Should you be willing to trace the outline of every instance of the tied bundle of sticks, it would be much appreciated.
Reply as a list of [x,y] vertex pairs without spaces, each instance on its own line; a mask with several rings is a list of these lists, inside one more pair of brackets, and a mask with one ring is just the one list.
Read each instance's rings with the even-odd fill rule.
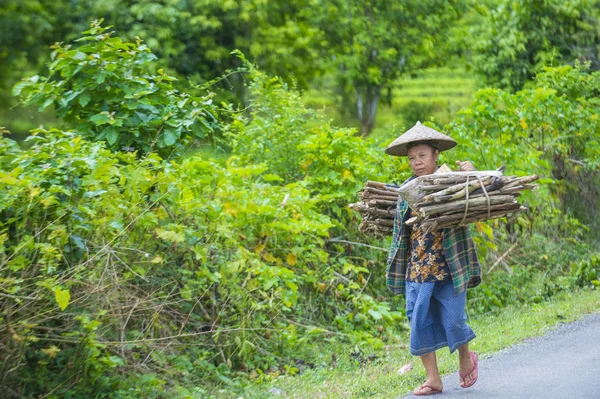
[[356,203],[350,204],[350,208],[357,210],[364,219],[358,228],[361,232],[382,236],[391,235],[393,230],[394,218],[398,197],[398,186],[372,181],[367,181],[364,188],[360,193],[360,202]]
[[396,201],[399,195],[408,203],[413,212],[412,217],[405,222],[408,226],[419,222],[426,231],[457,225],[465,225],[473,222],[498,218],[527,210],[515,200],[523,190],[537,188],[532,182],[538,179],[538,176],[502,176],[502,168],[496,171],[470,172],[454,172],[428,175],[419,177],[399,187],[368,181],[360,194],[361,202],[349,206],[359,211],[363,217],[363,221],[359,227],[360,231],[382,235],[388,235],[392,232]]

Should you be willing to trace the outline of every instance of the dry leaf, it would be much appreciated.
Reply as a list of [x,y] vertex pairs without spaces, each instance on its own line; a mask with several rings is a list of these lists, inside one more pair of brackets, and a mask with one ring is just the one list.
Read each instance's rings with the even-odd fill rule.
[[398,373],[401,375],[411,370],[412,368],[412,363],[408,363],[399,369]]

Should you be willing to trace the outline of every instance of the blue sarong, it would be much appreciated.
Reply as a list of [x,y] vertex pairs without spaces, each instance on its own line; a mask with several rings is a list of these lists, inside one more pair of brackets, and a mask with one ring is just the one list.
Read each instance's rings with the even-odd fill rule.
[[406,282],[406,314],[410,323],[410,353],[415,356],[420,356],[437,350],[448,345],[451,354],[459,347],[474,339],[475,335],[471,328],[466,324],[466,315],[465,311],[466,299],[466,291],[457,296],[453,295],[453,286],[451,278],[442,281],[421,283]]

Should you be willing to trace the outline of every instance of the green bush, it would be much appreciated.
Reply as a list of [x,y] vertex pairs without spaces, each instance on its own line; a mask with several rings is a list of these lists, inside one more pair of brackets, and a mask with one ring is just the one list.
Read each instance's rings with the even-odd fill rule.
[[93,140],[101,140],[108,143],[109,148],[119,150],[123,149],[143,153],[154,151],[166,156],[182,152],[193,139],[208,139],[217,126],[211,99],[213,92],[204,97],[194,97],[176,90],[173,86],[175,79],[159,69],[156,75],[149,72],[149,63],[156,59],[147,46],[139,40],[135,43],[122,42],[96,20],[86,35],[78,39],[76,47],[59,43],[53,45],[52,61],[48,64],[49,76],[34,76],[23,80],[14,87],[14,94],[20,96],[24,105],[38,105],[40,112],[53,104],[57,115],[84,137]]
[[[215,386],[235,386],[242,378],[297,374],[296,362],[318,357],[311,348],[321,343],[345,343],[376,349],[396,340],[405,327],[402,299],[389,297],[383,279],[387,240],[368,239],[358,232],[359,217],[347,207],[367,179],[399,183],[411,174],[406,161],[383,156],[384,143],[362,140],[354,130],[333,127],[318,113],[307,109],[298,93],[276,78],[270,78],[248,65],[248,93],[252,101],[246,114],[227,109],[232,119],[219,125],[233,154],[220,162],[202,153],[183,158],[175,155],[190,142],[189,134],[212,107],[171,91],[167,78],[161,74],[146,80],[156,91],[140,94],[138,103],[155,106],[147,122],[132,118],[140,111],[119,106],[129,103],[129,79],[127,69],[148,77],[148,54],[141,44],[120,43],[95,25],[88,41],[98,56],[89,61],[84,51],[57,47],[55,68],[66,75],[25,82],[17,89],[32,103],[54,103],[61,117],[74,125],[74,132],[40,128],[32,132],[26,151],[7,138],[0,139],[0,250],[2,334],[0,353],[2,389],[14,396],[92,397],[111,392],[114,397],[166,397],[207,396]],[[446,129],[461,142],[453,157],[473,160],[480,169],[506,165],[508,174],[541,174],[543,187],[522,197],[531,212],[516,219],[476,224],[476,238],[485,267],[483,286],[468,293],[476,313],[487,313],[508,305],[541,300],[574,286],[597,285],[598,260],[583,241],[591,229],[580,221],[564,195],[565,179],[555,173],[556,160],[578,160],[567,171],[593,173],[597,160],[595,104],[588,89],[580,100],[548,88],[510,94],[495,90],[479,91],[476,102]],[[521,234],[532,238],[508,259],[510,271],[489,271],[490,265]],[[182,123],[181,133],[155,146],[149,140],[172,123]],[[545,80],[566,87],[580,75],[569,71]],[[114,143],[101,133],[109,126],[123,127]],[[143,149],[137,153],[110,150],[134,142]],[[112,75],[96,65],[107,65],[125,56]],[[182,101],[180,111],[168,111],[178,96]],[[101,114],[124,123],[101,123]],[[72,91],[85,83],[84,92]],[[375,245],[360,246],[362,240]]]
[[573,262],[570,267],[570,272],[569,276],[573,281],[574,284],[581,287],[588,286],[600,287],[600,255],[597,254],[577,262]]
[[[116,154],[67,132],[35,131],[29,151],[18,150],[9,140],[3,139],[2,164],[14,172],[2,174],[2,249],[3,287],[8,299],[3,302],[3,314],[11,315],[2,320],[14,334],[6,347],[13,356],[2,359],[6,370],[13,370],[9,378],[25,397],[57,387],[62,377],[81,382],[70,390],[82,395],[132,383],[126,380],[117,385],[117,369],[150,361],[154,367],[172,367],[177,359],[185,360],[185,374],[207,372],[209,364],[223,363],[227,369],[240,367],[268,369],[287,351],[288,314],[294,313],[299,301],[318,291],[318,284],[329,274],[318,266],[329,259],[322,246],[332,222],[319,212],[308,191],[300,185],[273,186],[265,182],[264,165],[236,166],[234,158],[226,168],[194,157],[177,164],[164,162],[154,154],[137,160],[132,154]],[[323,293],[352,295],[350,289],[340,287]],[[204,343],[198,348],[181,352],[192,341]],[[287,194],[290,200],[280,205]]]
[[412,100],[405,104],[404,104],[400,110],[400,113],[407,126],[412,126],[418,121],[425,121],[430,119],[433,114],[435,110],[434,105],[430,102],[419,102]]
[[[59,396],[86,397],[111,390],[118,397],[152,396],[163,389],[169,397],[185,394],[180,385],[233,384],[239,370],[263,374],[271,369],[294,373],[292,365],[307,343],[335,340],[380,347],[402,329],[402,312],[395,312],[369,283],[376,257],[383,263],[383,254],[350,253],[345,246],[328,243],[331,231],[345,229],[356,235],[357,216],[345,209],[366,177],[382,171],[369,169],[377,153],[351,131],[300,118],[308,113],[295,92],[255,71],[250,85],[255,113],[250,119],[235,118],[223,131],[238,133],[233,144],[234,153],[224,164],[199,156],[167,161],[155,153],[140,154],[110,151],[105,143],[87,141],[77,133],[40,129],[33,131],[25,151],[5,137],[1,142],[0,260],[3,286],[2,322],[10,336],[2,345],[3,379],[9,389],[27,398],[53,391]],[[98,114],[104,103],[89,99],[87,118]],[[82,74],[82,79],[95,81],[96,70]]]
[[552,238],[564,238],[565,234],[582,239],[593,245],[600,226],[597,221],[599,172],[598,167],[600,156],[600,125],[597,115],[600,110],[593,86],[598,74],[589,74],[582,68],[548,68],[537,77],[536,87],[512,94],[498,89],[484,89],[477,92],[475,102],[469,107],[461,111],[456,119],[446,127],[446,131],[459,142],[454,154],[458,159],[471,159],[479,169],[491,170],[504,164],[508,175],[538,175],[540,186],[538,191],[524,193],[520,200],[530,211],[518,218],[517,222]]
[[585,259],[571,263],[568,272],[555,272],[551,269],[542,269],[537,266],[526,266],[516,265],[508,270],[498,270],[485,275],[483,284],[477,289],[468,291],[469,309],[474,314],[485,314],[489,312],[496,312],[507,306],[518,306],[522,304],[538,303],[548,299],[562,291],[574,290],[579,287],[589,287],[594,288],[600,286],[598,278],[600,274],[600,258],[597,254]]

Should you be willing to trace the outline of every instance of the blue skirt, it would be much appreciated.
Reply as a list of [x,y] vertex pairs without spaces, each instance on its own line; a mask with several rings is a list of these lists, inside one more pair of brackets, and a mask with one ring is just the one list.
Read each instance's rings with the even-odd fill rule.
[[475,334],[466,323],[466,315],[465,311],[466,301],[466,291],[456,297],[453,292],[453,286],[451,278],[442,281],[421,283],[406,282],[406,312],[410,325],[410,353],[415,356],[421,356],[439,349],[448,346],[451,353],[461,346],[475,338]]

